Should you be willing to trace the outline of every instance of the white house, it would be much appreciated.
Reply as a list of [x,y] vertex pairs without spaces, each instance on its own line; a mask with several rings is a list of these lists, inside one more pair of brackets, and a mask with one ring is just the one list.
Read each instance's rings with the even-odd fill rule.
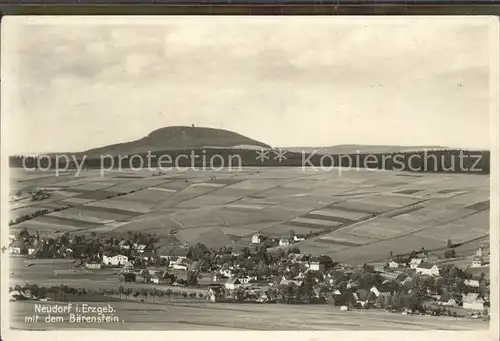
[[126,263],[123,267],[121,271],[121,272],[125,273],[129,273],[133,272],[135,268],[133,263],[129,261],[129,262]]
[[138,245],[137,244],[136,250],[137,252],[142,253],[145,251],[146,247],[146,245],[142,244]]
[[225,277],[229,277],[228,278],[233,276],[233,273],[231,269],[229,268],[223,268],[219,271],[220,275],[221,275]]
[[467,279],[464,281],[464,285],[470,287],[478,288],[480,284],[478,279]]
[[448,301],[441,302],[441,305],[445,306],[456,307],[458,306],[458,304],[454,298],[450,298],[449,300],[448,298]]
[[257,277],[255,276],[247,276],[242,278],[240,279],[242,280],[240,280],[242,284],[247,284],[251,281],[253,280],[257,280]]
[[103,255],[103,259],[102,260],[103,264],[111,266],[118,266],[125,265],[128,261],[128,257],[124,255],[118,254],[113,256]]
[[423,259],[419,258],[412,258],[410,262],[410,268],[413,269],[417,269],[419,266],[423,261]]
[[130,246],[127,241],[123,240],[121,240],[118,245],[121,249],[127,250],[130,249]]
[[225,284],[225,288],[229,290],[234,290],[240,287],[242,283],[241,283],[240,279],[236,277],[233,277],[229,279],[228,280]]
[[439,274],[439,268],[437,265],[428,263],[422,263],[416,268],[416,272],[421,274],[434,276],[438,276]]
[[472,267],[483,267],[481,266],[485,265],[485,263],[482,257],[477,257],[472,260],[471,268]]
[[319,271],[320,269],[320,262],[318,261],[312,261],[314,262],[310,262],[308,268],[313,271]]
[[12,254],[20,254],[21,252],[21,248],[17,246],[9,246],[9,253]]
[[88,269],[100,269],[101,267],[101,263],[86,263],[85,266]]
[[301,236],[294,235],[293,240],[296,242],[304,241],[306,238]]
[[463,308],[466,309],[479,310],[483,310],[484,306],[485,300],[476,293],[470,293],[464,296],[463,297]]
[[173,264],[172,268],[178,270],[182,270],[187,271],[189,266],[188,262],[186,258],[180,258]]
[[35,253],[35,248],[28,248],[28,255],[31,255]]
[[290,240],[286,238],[280,238],[279,242],[279,246],[286,246],[290,245]]
[[390,269],[394,269],[399,268],[400,264],[394,261],[390,261],[392,262],[389,262],[389,267]]
[[252,243],[255,244],[260,244],[263,240],[263,236],[259,233],[257,233],[252,236]]

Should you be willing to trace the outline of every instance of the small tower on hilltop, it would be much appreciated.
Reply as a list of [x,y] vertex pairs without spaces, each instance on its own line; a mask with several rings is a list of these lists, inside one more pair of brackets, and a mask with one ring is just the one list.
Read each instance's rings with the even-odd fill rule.
[[196,125],[192,124],[192,128],[196,127],[194,126]]

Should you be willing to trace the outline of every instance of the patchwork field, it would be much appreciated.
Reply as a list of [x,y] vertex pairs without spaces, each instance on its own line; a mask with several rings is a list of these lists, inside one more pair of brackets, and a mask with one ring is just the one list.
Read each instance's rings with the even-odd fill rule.
[[361,263],[387,258],[389,252],[402,253],[423,247],[430,250],[444,249],[449,237],[464,250],[473,250],[478,240],[487,240],[489,233],[489,176],[456,174],[414,174],[386,171],[334,169],[330,171],[281,167],[251,167],[238,171],[203,172],[195,171],[170,172],[163,176],[153,176],[153,171],[127,172],[109,171],[101,178],[99,170],[85,170],[77,178],[72,173],[57,176],[53,173],[14,171],[11,187],[28,193],[35,188],[49,187],[53,194],[50,199],[34,202],[26,198],[11,204],[11,219],[28,214],[40,208],[65,204],[71,208],[11,226],[16,230],[24,228],[45,233],[60,231],[83,231],[117,235],[133,231],[159,233],[161,242],[167,242],[172,231],[186,243],[202,242],[216,247],[239,239],[245,245],[256,231],[268,237],[281,237],[291,232],[315,236],[296,244],[302,251],[313,254],[327,254],[340,261],[352,263]]

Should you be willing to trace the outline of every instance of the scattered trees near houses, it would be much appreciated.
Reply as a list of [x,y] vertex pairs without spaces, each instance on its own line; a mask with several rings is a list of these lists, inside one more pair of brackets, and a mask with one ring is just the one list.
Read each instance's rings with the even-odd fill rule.
[[456,254],[456,253],[455,249],[448,249],[445,253],[445,255],[444,253],[445,258],[455,258]]

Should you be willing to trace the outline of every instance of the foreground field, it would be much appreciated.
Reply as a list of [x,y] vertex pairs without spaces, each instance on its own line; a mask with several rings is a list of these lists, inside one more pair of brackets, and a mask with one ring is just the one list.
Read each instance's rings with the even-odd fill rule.
[[[110,304],[117,310],[114,314],[119,318],[120,322],[108,323],[71,323],[67,322],[46,324],[43,320],[46,314],[40,314],[42,322],[34,323],[25,323],[25,317],[34,315],[34,302],[16,302],[11,305],[11,328],[26,329],[48,330],[81,328],[123,330],[125,323],[127,330],[268,330],[281,331],[304,330],[428,330],[474,330],[487,329],[489,324],[483,321],[459,319],[446,317],[410,316],[390,313],[382,311],[365,310],[342,312],[336,307],[328,305],[309,305],[305,306],[275,305],[207,303],[179,303],[163,304],[124,302],[114,302]],[[67,315],[59,314],[67,320]],[[93,306],[106,304],[97,303]]]

